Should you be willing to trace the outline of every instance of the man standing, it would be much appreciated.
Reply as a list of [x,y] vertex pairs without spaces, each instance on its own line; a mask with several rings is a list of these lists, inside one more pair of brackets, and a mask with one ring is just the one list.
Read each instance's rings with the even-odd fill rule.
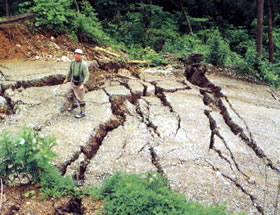
[[64,84],[71,80],[71,91],[72,103],[70,107],[69,106],[68,111],[72,111],[79,106],[80,106],[80,113],[74,116],[77,118],[81,118],[85,117],[85,106],[86,104],[84,100],[85,92],[85,85],[89,78],[89,75],[87,63],[82,59],[83,51],[80,49],[75,49],[74,54],[75,60],[71,62],[69,71],[67,76],[63,83],[65,83]]

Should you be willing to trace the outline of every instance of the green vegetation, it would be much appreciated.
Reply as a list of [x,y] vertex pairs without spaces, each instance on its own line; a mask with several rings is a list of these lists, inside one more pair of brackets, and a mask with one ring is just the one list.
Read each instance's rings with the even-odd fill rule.
[[225,205],[215,206],[203,206],[197,203],[187,201],[183,195],[170,191],[168,182],[158,173],[150,173],[139,175],[122,173],[118,172],[106,180],[104,182],[102,187],[92,192],[92,195],[99,199],[104,199],[104,213],[107,215],[116,215],[123,214],[130,215],[128,214],[149,215],[155,214],[161,215],[165,214],[174,215],[230,215],[226,210]]
[[[50,197],[59,197],[69,195],[75,196],[82,199],[85,195],[91,195],[95,198],[104,200],[104,214],[109,215],[129,214],[148,215],[154,214],[187,215],[192,215],[196,214],[203,215],[228,215],[225,205],[215,206],[203,206],[197,203],[187,201],[184,196],[169,189],[169,185],[167,180],[157,173],[148,173],[140,175],[122,173],[118,172],[106,179],[100,188],[91,187],[79,190],[71,178],[61,176],[60,172],[51,163],[55,155],[51,149],[55,144],[55,139],[51,137],[41,137],[33,130],[29,128],[23,128],[21,132],[18,136],[13,136],[5,132],[0,133],[0,177],[6,183],[16,185],[20,183],[35,183],[40,184],[41,197],[45,198]],[[36,198],[35,191],[31,190],[23,194],[27,198]]]
[[45,197],[52,196],[59,197],[65,195],[71,194],[74,192],[75,184],[69,177],[63,177],[55,167],[51,164],[56,154],[52,151],[52,147],[56,144],[54,137],[41,137],[33,130],[29,128],[23,128],[18,136],[13,136],[6,132],[2,132],[0,135],[0,178],[1,178],[8,183],[12,184],[27,183],[39,183],[41,186],[42,196]]

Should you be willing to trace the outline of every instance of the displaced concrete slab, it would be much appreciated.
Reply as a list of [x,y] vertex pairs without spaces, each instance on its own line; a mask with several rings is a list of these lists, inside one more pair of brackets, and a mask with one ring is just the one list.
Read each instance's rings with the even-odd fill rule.
[[106,93],[110,96],[122,96],[127,97],[131,95],[130,91],[128,89],[121,85],[115,85],[117,86],[113,86],[107,87],[104,89]]
[[188,89],[189,87],[184,84],[179,82],[175,80],[161,80],[156,82],[156,86],[161,89],[165,92],[175,92],[175,91]]

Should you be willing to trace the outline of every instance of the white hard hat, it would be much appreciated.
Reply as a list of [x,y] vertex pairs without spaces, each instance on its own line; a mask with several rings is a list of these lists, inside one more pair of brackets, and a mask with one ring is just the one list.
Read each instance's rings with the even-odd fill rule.
[[82,56],[83,52],[81,49],[76,49],[74,52],[74,53],[81,54]]

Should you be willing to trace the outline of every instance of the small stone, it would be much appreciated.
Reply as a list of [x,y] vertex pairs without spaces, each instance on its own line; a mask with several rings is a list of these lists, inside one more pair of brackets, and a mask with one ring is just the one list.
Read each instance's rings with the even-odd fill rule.
[[17,89],[18,92],[22,92],[24,89],[25,88],[21,87]]
[[71,62],[71,60],[67,57],[66,56],[62,56],[61,59],[61,61],[66,62]]
[[7,101],[4,97],[0,96],[0,107],[2,105],[6,105],[7,103]]

